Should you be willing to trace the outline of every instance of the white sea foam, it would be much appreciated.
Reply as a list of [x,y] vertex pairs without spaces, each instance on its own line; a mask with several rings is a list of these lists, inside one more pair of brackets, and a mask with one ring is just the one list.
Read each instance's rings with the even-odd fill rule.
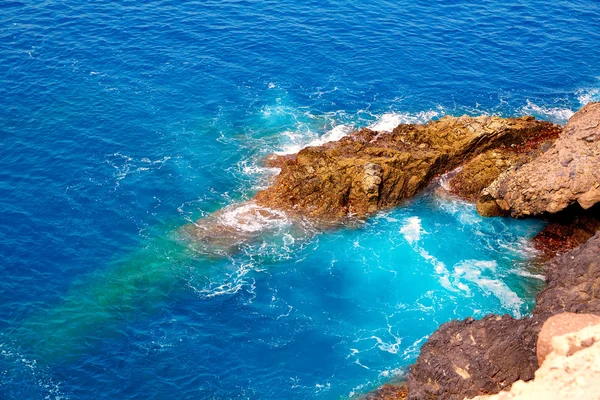
[[422,228],[421,224],[421,220],[418,216],[414,216],[406,219],[404,225],[401,227],[400,232],[404,237],[411,245],[419,241],[422,233],[426,233]]
[[369,129],[376,131],[381,131],[390,132],[399,125],[405,123],[423,123],[441,115],[442,111],[437,111],[432,110],[428,111],[425,111],[414,114],[406,113],[386,113],[379,116],[375,122],[368,126]]
[[543,119],[562,124],[566,123],[570,117],[574,114],[574,111],[568,108],[554,107],[540,106],[534,103],[527,99],[527,103],[523,108],[522,106],[521,112],[524,114],[537,116]]
[[[497,265],[496,261],[468,260],[464,260],[454,266],[454,274],[455,286],[461,284],[460,280],[463,279],[473,283],[486,293],[492,294],[499,299],[503,307],[510,309],[514,312],[516,316],[520,316],[520,309],[523,304],[523,302],[514,291],[511,290],[504,282],[499,279],[495,279],[486,277],[486,272],[492,275],[496,275],[496,271]],[[466,285],[462,284],[462,290],[465,290]],[[466,292],[470,293],[467,287]]]
[[576,94],[581,105],[585,105],[591,102],[595,102],[600,101],[600,88],[590,88],[586,89],[581,89],[576,92]]
[[284,212],[260,206],[253,203],[244,203],[241,205],[237,205],[226,208],[223,212],[219,214],[218,219],[219,223],[228,226],[232,227],[237,230],[243,232],[257,232],[289,225],[292,224]]
[[380,338],[376,336],[371,336],[371,338],[376,340],[377,342],[377,346],[380,350],[393,354],[397,354],[399,350],[401,343],[401,338],[391,335],[393,336],[395,341],[393,343],[389,343],[385,342]]
[[[279,106],[263,108],[263,117],[267,118],[278,117],[285,115],[296,121],[296,129],[282,132],[281,137],[285,140],[280,149],[274,152],[279,155],[294,154],[308,146],[318,146],[328,142],[336,141],[350,134],[356,129],[356,125],[360,126],[370,121],[368,128],[377,131],[391,131],[398,125],[404,123],[423,123],[443,114],[443,109],[426,111],[413,114],[409,113],[390,112],[379,115],[374,115],[367,111],[360,111],[357,118],[350,118],[343,110],[317,117],[305,111],[295,110],[288,107]],[[325,125],[333,127],[320,136],[315,125],[316,121],[326,121]]]
[[354,126],[341,124],[331,129],[321,136],[315,137],[311,140],[307,142],[302,140],[307,136],[293,132],[287,131],[282,134],[285,135],[293,142],[291,144],[287,145],[281,150],[274,153],[281,155],[294,154],[306,147],[315,146],[319,146],[325,143],[330,142],[337,141],[346,136],[354,131]]

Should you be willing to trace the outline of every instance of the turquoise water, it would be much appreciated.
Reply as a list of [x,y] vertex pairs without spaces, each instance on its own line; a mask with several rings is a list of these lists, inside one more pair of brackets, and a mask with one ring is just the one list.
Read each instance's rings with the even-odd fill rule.
[[[594,1],[524,1],[511,5],[495,1],[477,5],[464,2],[330,2],[248,1],[84,3],[47,1],[0,3],[0,137],[0,389],[0,397],[8,399],[307,399],[338,399],[358,395],[405,374],[427,336],[444,321],[494,312],[526,315],[543,280],[527,262],[532,253],[526,241],[543,226],[539,222],[479,218],[470,204],[428,193],[395,210],[380,213],[361,224],[325,233],[285,220],[241,220],[236,207],[266,185],[274,172],[262,167],[261,160],[272,152],[284,153],[338,137],[364,125],[386,130],[401,122],[423,122],[446,115],[476,114],[531,115],[563,124],[583,103],[600,98],[600,6]],[[255,239],[228,253],[189,242],[178,228],[225,207],[232,227],[256,234]]]

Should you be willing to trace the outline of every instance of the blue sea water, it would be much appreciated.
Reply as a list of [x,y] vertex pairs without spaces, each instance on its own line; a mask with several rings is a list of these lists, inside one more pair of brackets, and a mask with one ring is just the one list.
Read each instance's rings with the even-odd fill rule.
[[[527,314],[542,283],[526,241],[542,227],[542,222],[477,217],[472,205],[427,193],[397,209],[380,213],[361,224],[327,232],[293,229],[286,220],[242,220],[235,207],[267,184],[274,171],[262,167],[261,160],[272,152],[293,152],[306,145],[336,139],[361,126],[388,129],[401,122],[423,122],[446,115],[531,115],[563,124],[583,104],[600,98],[600,3],[591,0],[523,1],[298,1],[44,1],[0,2],[0,386],[1,399],[335,399],[358,396],[388,381],[402,378],[429,334],[447,320],[491,313]],[[266,230],[264,235],[233,253],[216,255],[181,239],[178,228],[227,206],[231,225],[243,230]]]

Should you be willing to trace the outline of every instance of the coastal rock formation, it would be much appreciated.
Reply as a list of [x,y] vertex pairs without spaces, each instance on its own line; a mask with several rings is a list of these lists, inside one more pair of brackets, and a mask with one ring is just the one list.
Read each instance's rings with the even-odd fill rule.
[[545,135],[531,138],[525,142],[518,145],[512,145],[509,147],[495,148],[487,151],[479,155],[468,162],[453,176],[449,183],[450,189],[452,193],[469,201],[476,202],[481,194],[482,190],[486,188],[504,172],[511,168],[520,166],[534,159],[546,151],[551,148],[553,142],[558,137],[561,130],[557,128],[556,130],[549,132]]
[[590,103],[584,107],[571,117],[564,130],[551,149],[534,160],[505,172],[488,187],[483,192],[478,209],[485,215],[493,215],[503,210],[516,217],[558,212],[577,202],[584,209],[589,209],[600,200],[600,169],[598,165],[600,158],[600,103]]
[[559,336],[578,331],[586,327],[600,324],[600,316],[592,314],[578,314],[566,312],[551,316],[543,325],[538,337],[536,354],[537,353],[538,364],[542,365],[547,356],[554,350],[552,342],[554,337]]
[[479,155],[469,162],[454,176],[450,182],[450,191],[454,194],[473,202],[477,201],[482,190],[489,186],[500,174],[518,162],[522,155],[507,148],[489,150]]
[[464,116],[459,118],[447,117],[425,124],[401,124],[391,132],[376,132],[366,128],[336,141],[319,146],[305,148],[294,156],[270,157],[268,164],[282,168],[272,186],[259,192],[254,200],[258,205],[323,222],[338,222],[349,216],[363,217],[378,210],[398,205],[401,201],[418,193],[437,175],[450,171],[479,154],[493,148],[517,146],[536,138],[550,137],[559,131],[560,127],[550,123],[536,120],[532,117],[512,118],[489,117],[485,116],[474,118]]
[[479,395],[496,393],[509,387],[514,381],[531,379],[538,366],[536,350],[536,342],[543,323],[553,315],[566,312],[600,314],[600,230],[583,245],[571,250],[545,264],[548,286],[537,296],[535,309],[532,317],[519,320],[491,315],[477,321],[471,318],[461,321],[452,321],[441,326],[422,347],[420,355],[409,374],[409,399],[462,399]]
[[479,395],[496,393],[508,387],[517,380],[528,380],[533,378],[537,365],[535,347],[537,337],[536,333],[542,325],[530,319],[516,320],[509,316],[490,315],[480,320],[469,318],[462,321],[451,321],[441,326],[422,347],[419,358],[412,368],[408,379],[409,391],[408,400],[437,399],[462,400],[465,396],[469,398]]
[[564,399],[585,400],[600,399],[600,323],[576,331],[559,336],[555,336],[550,340],[549,347],[550,353],[535,374],[535,379],[529,382],[518,381],[512,385],[510,391],[501,393],[491,396],[482,396],[475,399],[480,400],[508,400],[513,399],[526,400],[553,399],[560,400]]
[[540,292],[536,298],[536,307],[533,315],[548,316],[562,312],[589,313],[600,314],[600,230],[595,235],[584,244],[559,256],[545,264],[544,270],[548,284],[546,288]]

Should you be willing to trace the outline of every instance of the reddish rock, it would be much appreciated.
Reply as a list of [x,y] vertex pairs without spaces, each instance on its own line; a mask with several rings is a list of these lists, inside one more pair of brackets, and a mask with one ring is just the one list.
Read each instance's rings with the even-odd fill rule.
[[407,398],[408,394],[408,387],[406,383],[396,385],[392,384],[387,384],[382,386],[376,390],[366,395],[362,400],[402,400]]
[[549,224],[532,239],[533,246],[539,250],[548,258],[552,258],[559,254],[574,248],[590,239],[600,228],[600,206],[596,206],[589,210],[583,210],[579,207],[575,205],[575,209],[559,213],[550,220]]
[[554,350],[552,343],[552,338],[556,336],[561,336],[568,333],[575,332],[587,327],[600,324],[600,316],[591,314],[578,314],[566,312],[551,316],[543,325],[538,337],[537,346],[537,356],[538,364],[542,365],[547,356]]

